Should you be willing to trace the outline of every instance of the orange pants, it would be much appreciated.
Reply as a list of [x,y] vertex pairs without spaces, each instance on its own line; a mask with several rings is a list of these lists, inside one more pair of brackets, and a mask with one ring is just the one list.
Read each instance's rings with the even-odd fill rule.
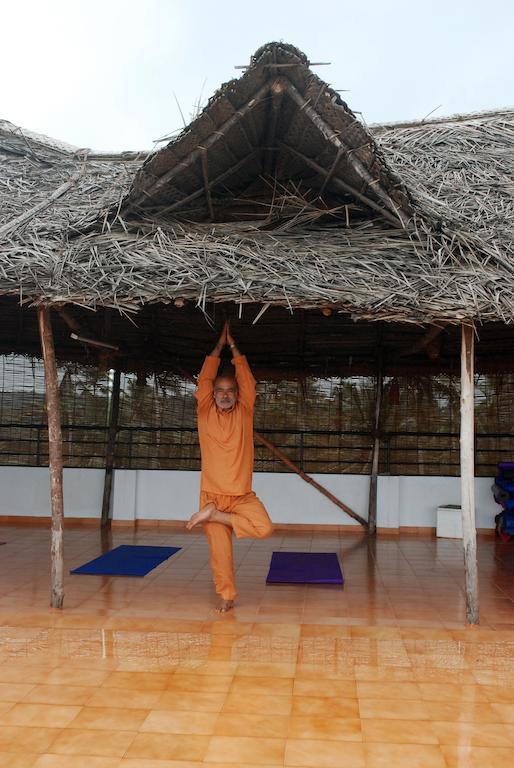
[[233,565],[232,534],[233,530],[237,538],[267,538],[273,533],[273,526],[264,506],[253,491],[241,496],[227,496],[201,491],[200,498],[200,509],[212,502],[219,511],[231,514],[232,527],[219,522],[206,522],[203,527],[209,543],[211,568],[217,594],[226,600],[233,600],[236,596],[236,592]]

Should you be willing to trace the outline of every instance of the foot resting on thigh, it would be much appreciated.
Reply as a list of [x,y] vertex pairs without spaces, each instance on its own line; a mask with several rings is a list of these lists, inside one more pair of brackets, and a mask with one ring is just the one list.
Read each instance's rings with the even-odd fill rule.
[[229,611],[234,608],[234,600],[227,600],[223,599],[217,609],[216,609],[218,613],[225,613]]
[[186,529],[190,530],[198,524],[206,522],[211,519],[211,518],[216,511],[216,507],[213,503],[209,503],[200,510],[192,515],[190,519],[186,525]]

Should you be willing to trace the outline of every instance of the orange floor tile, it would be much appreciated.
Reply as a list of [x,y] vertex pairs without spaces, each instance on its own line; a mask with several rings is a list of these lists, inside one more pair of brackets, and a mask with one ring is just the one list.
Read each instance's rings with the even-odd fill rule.
[[[65,608],[61,611],[49,610],[48,532],[40,528],[7,526],[0,529],[0,573],[0,768],[171,768],[283,766],[460,768],[511,765],[514,745],[514,546],[486,538],[478,540],[482,626],[466,628],[461,542],[408,536],[370,542],[360,535],[283,533],[263,542],[235,542],[239,598],[235,611],[225,616],[216,615],[204,536],[154,530],[115,533],[107,544],[134,543],[181,546],[183,550],[142,579],[68,575],[69,569],[100,554],[103,544],[97,530],[66,530]],[[338,551],[346,578],[345,587],[264,585],[272,550]]]

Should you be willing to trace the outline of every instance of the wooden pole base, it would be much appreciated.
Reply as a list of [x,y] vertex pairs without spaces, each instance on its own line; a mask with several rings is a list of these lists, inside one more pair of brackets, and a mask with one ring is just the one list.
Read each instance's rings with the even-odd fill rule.
[[371,536],[376,534],[377,511],[378,477],[380,446],[379,431],[381,419],[381,415],[383,388],[383,350],[379,345],[376,385],[374,427],[374,439],[372,455],[372,462],[370,480],[368,511],[368,532]]
[[105,528],[109,526],[111,521],[112,494],[114,474],[115,452],[119,413],[120,397],[120,390],[121,374],[119,370],[115,370],[112,384],[108,435],[106,453],[106,460],[104,484],[101,518],[101,527]]
[[474,482],[474,330],[472,326],[461,324],[461,399],[460,403],[461,413],[460,446],[461,476],[461,498],[463,542],[465,573],[466,615],[468,624],[479,624],[478,574],[476,552],[476,536]]

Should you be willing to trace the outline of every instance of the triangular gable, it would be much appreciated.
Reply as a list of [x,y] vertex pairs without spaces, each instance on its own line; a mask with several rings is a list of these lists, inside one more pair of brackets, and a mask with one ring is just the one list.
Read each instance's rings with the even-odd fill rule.
[[347,218],[378,215],[394,226],[405,226],[411,215],[407,192],[386,166],[371,135],[334,90],[310,71],[308,59],[297,48],[281,43],[270,43],[257,51],[245,73],[224,85],[211,99],[201,114],[181,135],[150,157],[136,176],[122,209],[125,218],[178,218],[195,221],[224,221],[258,217],[266,220],[266,202],[283,192],[286,196],[297,190],[299,195],[320,201],[328,208],[346,205]]

